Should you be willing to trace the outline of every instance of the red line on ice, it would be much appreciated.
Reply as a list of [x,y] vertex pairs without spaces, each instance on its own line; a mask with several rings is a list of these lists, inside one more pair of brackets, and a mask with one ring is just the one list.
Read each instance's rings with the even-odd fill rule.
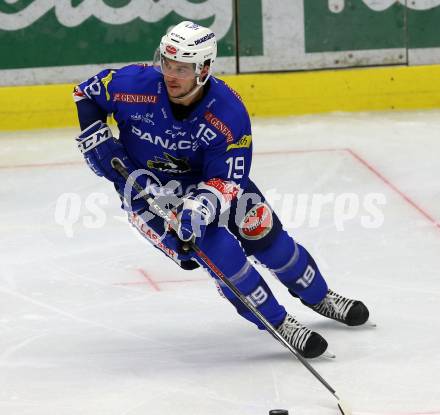
[[157,283],[163,284],[161,283],[177,283],[192,282],[209,281],[207,278],[200,278],[196,279],[187,279],[169,280],[163,280]]
[[146,281],[135,281],[134,282],[130,282],[114,283],[113,285],[118,286],[122,286],[139,285],[144,285],[149,283]]
[[[209,279],[201,278],[197,278],[199,279],[184,279],[170,280],[154,281],[156,285],[171,283],[176,283],[197,282],[202,282],[209,281]],[[135,285],[139,285],[150,284],[150,282],[148,281],[132,281],[134,282],[116,283],[114,285],[126,286]]]
[[137,271],[144,277],[146,281],[150,286],[152,288],[156,291],[161,291],[161,290],[159,286],[147,272],[143,269],[142,268],[138,268]]
[[256,156],[279,155],[290,154],[316,153],[323,152],[333,152],[346,151],[346,149],[344,148],[320,148],[316,149],[308,149],[286,150],[279,150],[269,151],[257,152],[253,154]]
[[[5,165],[0,165],[0,169],[15,169],[38,168],[63,167],[84,165],[84,161],[67,161],[63,162],[58,162],[36,163],[19,164]],[[294,150],[290,150],[284,151],[280,150],[254,153],[256,155],[269,155],[292,154],[308,153],[319,152],[325,152],[344,151],[344,149],[332,148],[326,149],[314,149]]]
[[399,189],[384,176],[378,169],[374,167],[357,153],[351,149],[347,148],[346,151],[353,157],[381,180],[389,187],[398,194],[409,204],[421,214],[429,221],[440,230],[440,223],[433,217],[422,208],[407,195]]
[[37,168],[43,168],[60,167],[64,167],[82,165],[85,163],[81,161],[66,161],[64,162],[59,162],[37,163],[22,164],[8,165],[0,165],[0,169],[16,169]]

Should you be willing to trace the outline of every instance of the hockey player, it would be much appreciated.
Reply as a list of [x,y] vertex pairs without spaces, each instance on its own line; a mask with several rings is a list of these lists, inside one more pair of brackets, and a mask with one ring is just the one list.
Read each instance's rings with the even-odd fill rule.
[[[162,37],[152,66],[132,65],[119,69],[105,70],[74,88],[74,95],[82,131],[77,140],[86,161],[95,173],[111,181],[120,195],[132,225],[151,243],[184,269],[193,269],[199,266],[195,254],[182,249],[184,241],[193,240],[295,349],[305,358],[314,358],[324,353],[328,344],[321,335],[302,325],[279,304],[267,284],[248,259],[252,257],[264,266],[287,287],[292,296],[319,314],[350,326],[362,325],[368,320],[369,312],[362,302],[346,298],[329,289],[310,253],[288,234],[258,188],[249,177],[252,154],[252,139],[249,115],[239,96],[227,84],[211,75],[217,51],[215,34],[209,29],[185,20]],[[138,197],[109,163],[113,157],[118,157],[141,185],[154,194],[166,209],[173,209],[179,221],[178,230],[168,229],[162,220],[149,212],[146,202]],[[233,304],[240,315],[263,329],[261,324],[224,284],[217,281],[226,298]],[[114,138],[106,122],[108,114],[113,114],[119,128],[119,138]]]

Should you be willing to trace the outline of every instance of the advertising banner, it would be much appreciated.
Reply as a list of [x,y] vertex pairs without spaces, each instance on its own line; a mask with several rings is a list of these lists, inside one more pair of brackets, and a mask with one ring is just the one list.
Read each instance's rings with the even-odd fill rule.
[[222,73],[301,70],[382,65],[440,63],[440,0],[0,0],[0,85],[76,82],[107,66],[117,67],[134,62],[150,62],[161,37],[170,27],[182,20],[190,20],[211,27],[220,42],[216,71]]
[[[190,20],[212,28],[218,38],[219,70],[234,72],[236,68],[236,27],[234,19],[234,0],[42,0],[0,0],[0,71],[12,81],[21,78],[22,83],[38,79],[44,83],[51,82],[67,82],[73,79],[81,79],[94,71],[103,64],[120,64],[151,61],[161,38],[169,28],[183,20]],[[24,68],[33,68],[32,71],[16,71]]]

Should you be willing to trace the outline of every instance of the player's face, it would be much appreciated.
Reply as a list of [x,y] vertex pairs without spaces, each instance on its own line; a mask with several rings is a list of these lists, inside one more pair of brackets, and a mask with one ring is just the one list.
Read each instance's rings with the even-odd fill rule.
[[162,70],[168,94],[171,98],[177,98],[182,97],[192,90],[196,86],[196,81],[194,69],[194,65],[190,63],[186,63],[174,61],[164,58],[162,64]]

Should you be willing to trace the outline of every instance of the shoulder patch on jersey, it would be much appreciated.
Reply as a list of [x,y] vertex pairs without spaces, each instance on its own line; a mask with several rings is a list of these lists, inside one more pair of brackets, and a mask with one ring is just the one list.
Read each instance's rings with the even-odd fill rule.
[[250,135],[243,135],[236,143],[228,145],[226,151],[228,151],[232,149],[247,148],[249,148],[252,142],[252,136]]
[[207,111],[208,112],[205,112],[204,118],[213,126],[223,134],[226,138],[227,143],[231,143],[235,140],[234,139],[232,132],[228,126],[211,112]]
[[114,70],[110,70],[109,74],[102,78],[101,81],[102,85],[103,85],[105,90],[106,96],[107,101],[110,101],[110,95],[108,91],[108,86],[111,81],[112,81],[113,75],[113,74],[117,72]]

